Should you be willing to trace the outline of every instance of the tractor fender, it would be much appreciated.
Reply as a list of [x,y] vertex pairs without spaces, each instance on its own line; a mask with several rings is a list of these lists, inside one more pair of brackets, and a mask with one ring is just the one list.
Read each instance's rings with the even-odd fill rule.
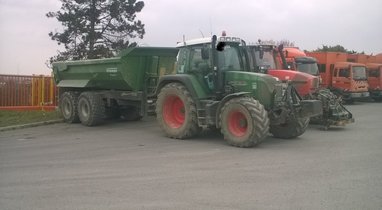
[[245,96],[251,96],[251,93],[249,92],[236,92],[238,93],[233,93],[225,96],[220,102],[216,110],[216,115],[215,117],[216,121],[215,123],[218,129],[220,118],[220,112],[225,103],[230,100],[234,98]]
[[173,82],[179,83],[185,86],[186,88],[190,93],[196,104],[197,108],[201,107],[200,106],[200,98],[203,98],[202,94],[198,93],[195,88],[192,80],[190,76],[188,75],[182,75],[178,74],[176,75],[165,75],[161,77],[160,78],[155,92],[155,96],[157,96],[162,88],[166,85],[170,83],[175,83]]

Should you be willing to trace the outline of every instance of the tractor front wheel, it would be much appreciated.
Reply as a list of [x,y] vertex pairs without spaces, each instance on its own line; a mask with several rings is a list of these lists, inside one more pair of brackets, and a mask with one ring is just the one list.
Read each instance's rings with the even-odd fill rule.
[[229,144],[234,146],[241,147],[252,147],[256,145],[262,141],[268,134],[269,128],[269,119],[267,113],[262,104],[252,98],[248,97],[243,97],[239,98],[234,98],[225,103],[220,114],[220,123],[221,131],[224,137]]
[[200,127],[198,125],[197,120],[196,105],[189,92],[184,86],[178,83],[169,83],[162,88],[158,96],[156,108],[157,120],[160,126],[165,133],[168,137],[180,139],[189,138],[196,135],[200,131]]

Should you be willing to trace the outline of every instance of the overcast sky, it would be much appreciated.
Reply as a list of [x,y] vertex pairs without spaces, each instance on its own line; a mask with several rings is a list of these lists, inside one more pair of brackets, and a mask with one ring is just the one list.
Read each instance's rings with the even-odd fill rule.
[[[145,6],[138,17],[145,24],[146,34],[143,40],[137,40],[141,45],[174,47],[177,41],[182,41],[183,34],[188,39],[219,34],[224,30],[231,36],[238,36],[249,42],[254,42],[259,39],[287,40],[292,41],[302,49],[312,50],[324,45],[334,45],[339,44],[350,50],[363,51],[376,54],[382,53],[382,0],[376,0],[274,0],[194,0],[145,0]],[[55,30],[60,30],[60,24],[54,19],[46,18],[45,14],[50,11],[58,11],[61,5],[59,0],[0,0],[0,74],[18,74],[22,75],[41,74],[50,74],[51,70],[44,63],[60,49],[57,44],[49,38],[48,33]]]

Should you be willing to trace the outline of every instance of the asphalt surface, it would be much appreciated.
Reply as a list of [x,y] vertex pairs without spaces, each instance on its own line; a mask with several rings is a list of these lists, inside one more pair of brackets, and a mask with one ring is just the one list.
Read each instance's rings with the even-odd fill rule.
[[345,127],[335,128],[324,131],[316,126],[310,126],[307,132],[297,139],[284,140],[268,137],[259,147],[247,149],[228,146],[219,133],[205,132],[195,138],[187,140],[175,140],[164,137],[154,118],[146,118],[139,122],[115,122],[96,127],[85,127],[79,124],[57,124],[0,132],[0,209],[93,209],[269,209],[382,209],[382,103],[357,103],[347,107],[353,112],[356,122]]

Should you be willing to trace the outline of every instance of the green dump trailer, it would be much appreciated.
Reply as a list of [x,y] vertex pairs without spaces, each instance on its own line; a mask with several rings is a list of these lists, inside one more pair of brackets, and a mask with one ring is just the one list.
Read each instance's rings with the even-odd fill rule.
[[149,108],[150,104],[150,97],[155,94],[155,90],[158,80],[161,75],[174,74],[176,57],[178,52],[178,48],[144,47],[138,48],[130,48],[122,52],[118,57],[101,59],[59,62],[53,63],[53,68],[54,78],[60,92],[59,97],[59,107],[65,121],[71,123],[78,122],[90,126],[99,124],[106,118],[114,118],[121,117],[127,120],[139,120],[145,113],[150,112]]

